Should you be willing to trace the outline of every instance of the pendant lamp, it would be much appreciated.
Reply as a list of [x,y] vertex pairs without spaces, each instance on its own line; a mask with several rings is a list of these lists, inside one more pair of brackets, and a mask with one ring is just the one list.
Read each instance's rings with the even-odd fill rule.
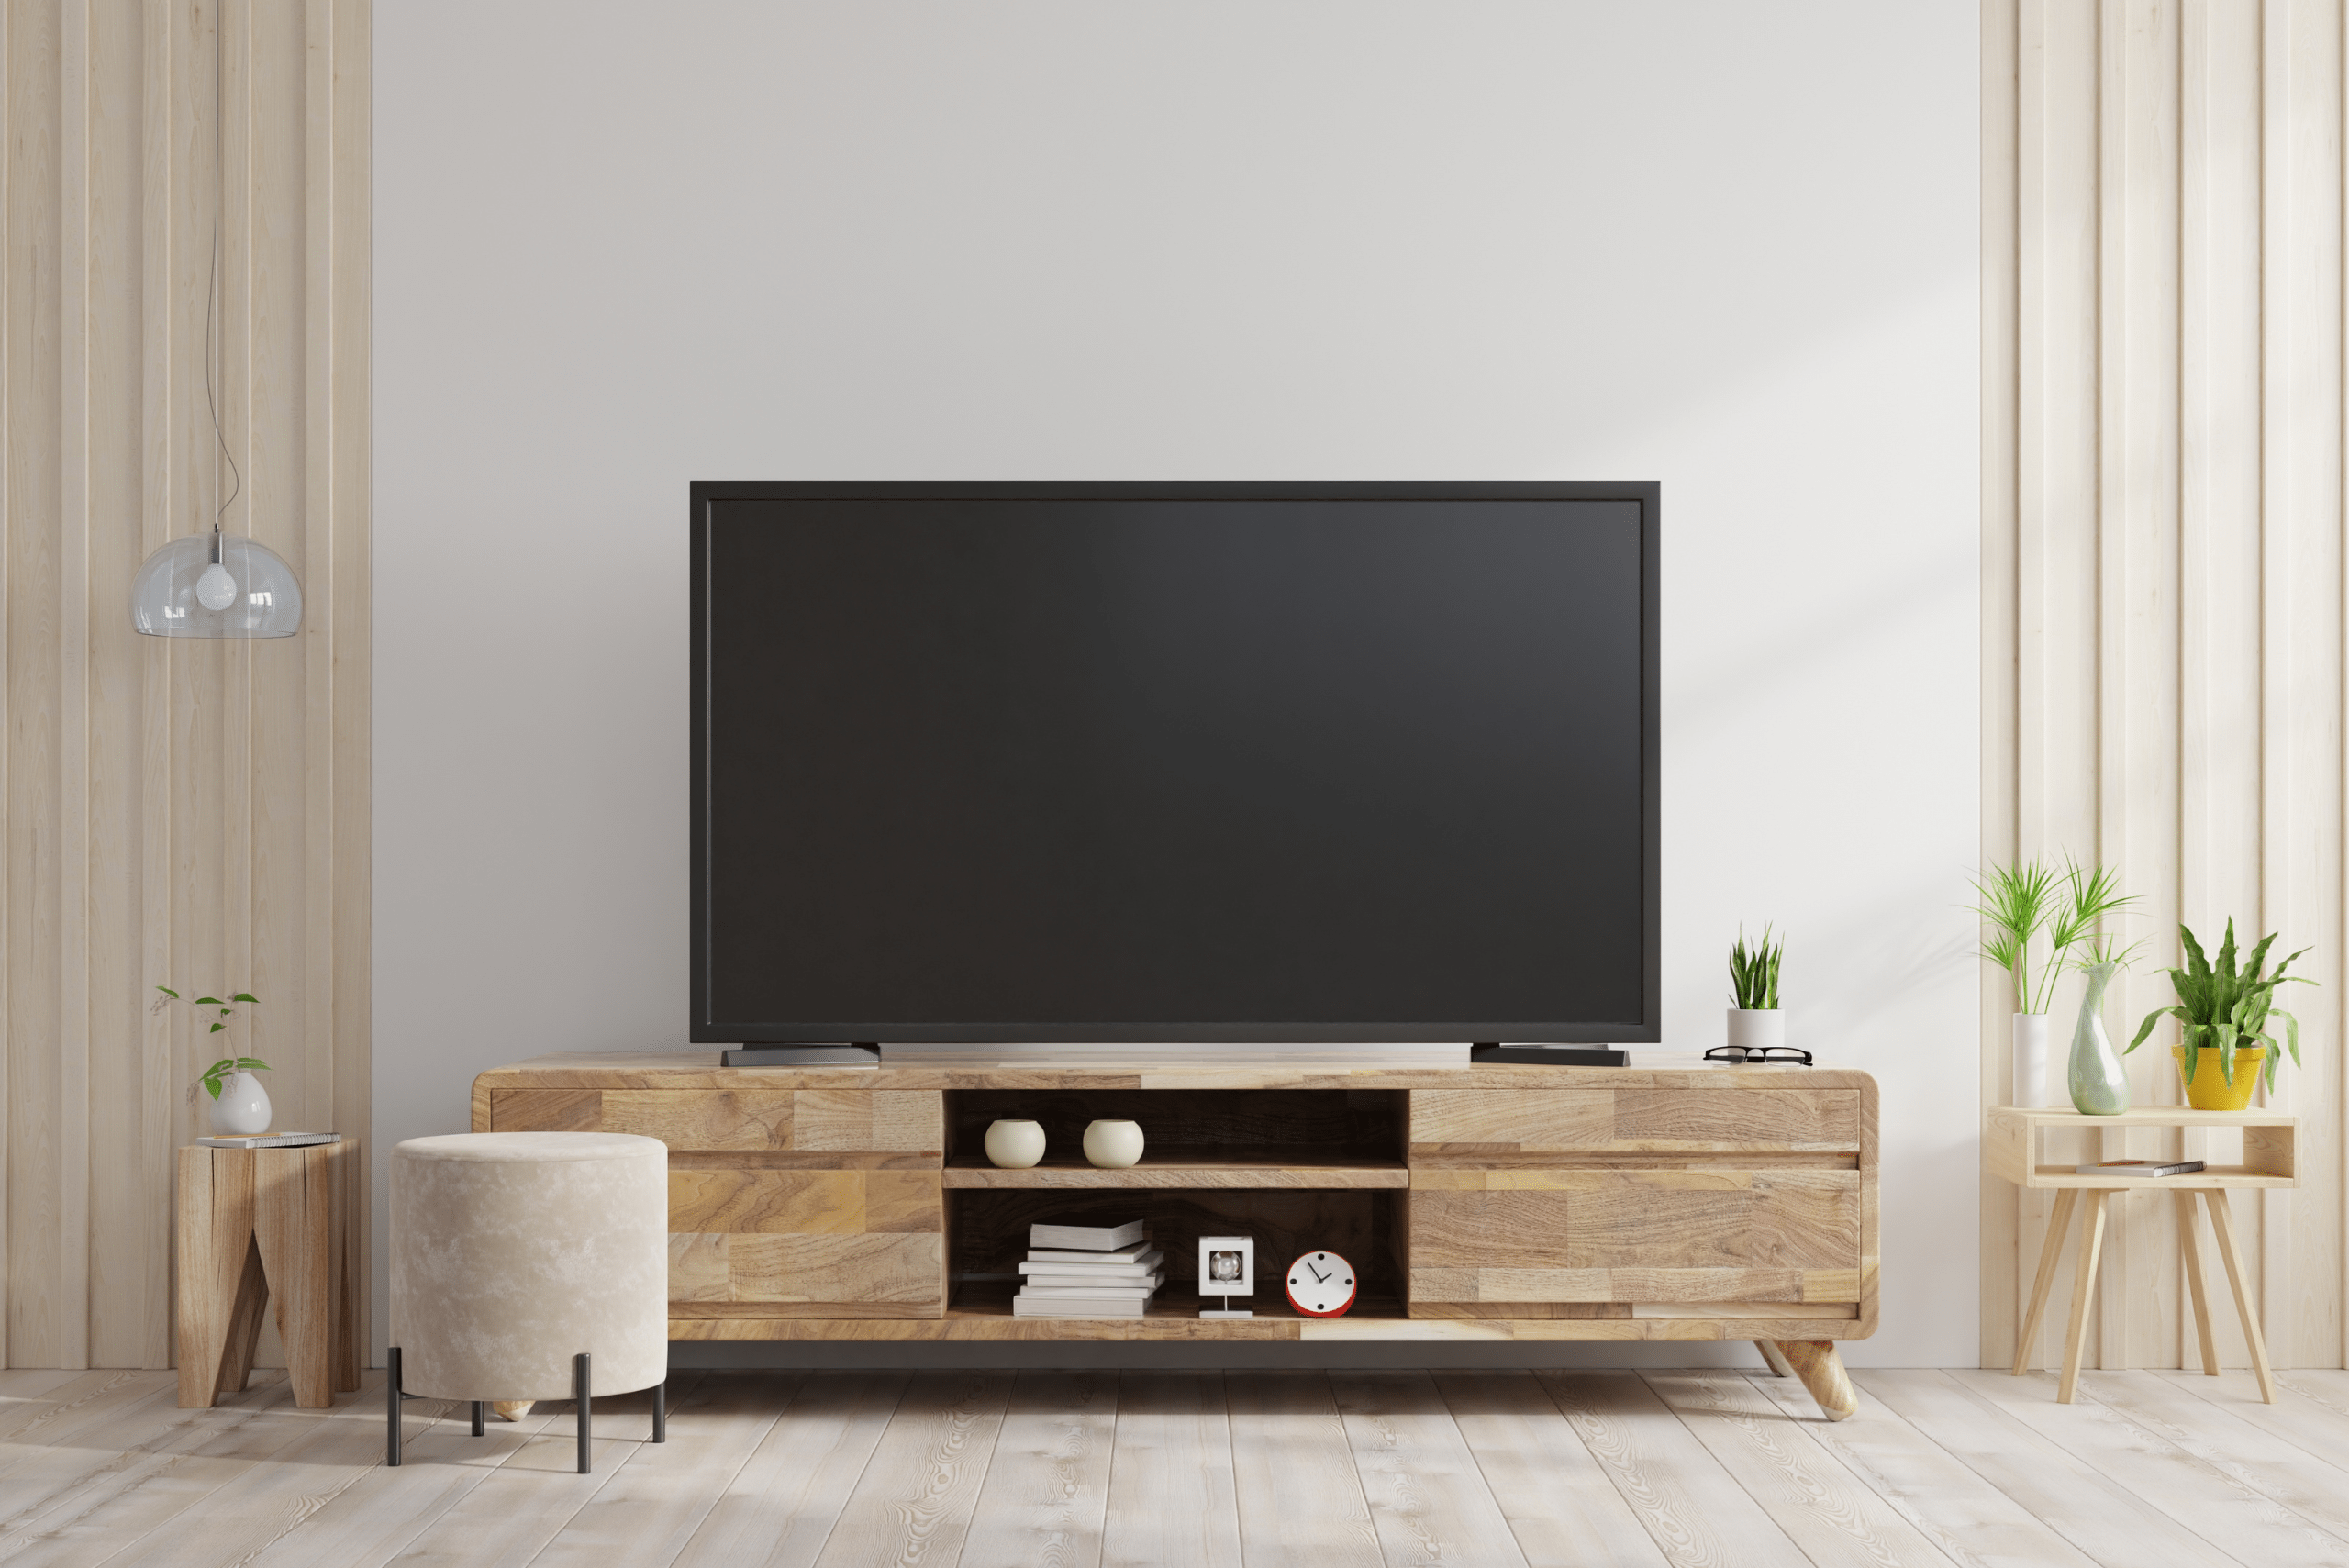
[[252,539],[222,533],[218,521],[241,491],[241,477],[220,428],[213,378],[215,296],[219,265],[221,148],[220,33],[217,10],[214,17],[215,66],[216,194],[206,339],[206,391],[217,444],[235,481],[228,498],[220,504],[211,532],[173,539],[146,559],[134,578],[131,598],[132,622],[137,632],[151,636],[237,639],[289,638],[300,628],[303,599],[296,576],[284,559]]
[[173,539],[146,559],[134,578],[131,610],[135,630],[150,636],[246,639],[289,637],[299,629],[303,600],[296,577],[287,562],[256,540],[216,531]]

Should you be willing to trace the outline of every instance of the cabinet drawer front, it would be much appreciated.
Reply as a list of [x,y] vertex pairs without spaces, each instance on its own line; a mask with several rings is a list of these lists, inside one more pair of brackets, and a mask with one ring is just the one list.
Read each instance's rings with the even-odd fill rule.
[[943,1307],[943,1238],[936,1233],[828,1235],[729,1233],[674,1233],[670,1239],[670,1296],[675,1303],[758,1303],[774,1305],[784,1316],[939,1316]]
[[741,1151],[792,1149],[795,1094],[790,1091],[728,1090],[642,1091],[613,1090],[602,1092],[601,1130],[658,1138],[673,1150]]
[[1858,1298],[1860,1272],[1860,1176],[1855,1171],[1804,1170],[1784,1172],[1569,1170],[1415,1173],[1408,1219],[1411,1300],[1497,1302],[1851,1301]]
[[935,1091],[651,1090],[519,1089],[493,1091],[489,1096],[491,1130],[598,1130],[658,1138],[675,1151],[943,1154],[942,1096]]
[[943,1230],[942,1178],[938,1171],[751,1169],[672,1169],[668,1175],[671,1231],[786,1234],[938,1233]]
[[1603,1151],[1644,1152],[1858,1152],[1860,1149],[1860,1095],[1846,1089],[1739,1089],[1518,1090],[1412,1090],[1410,1152],[1514,1156]]
[[489,1093],[490,1124],[475,1130],[498,1131],[553,1130],[558,1131],[602,1131],[602,1091],[592,1089],[497,1089]]

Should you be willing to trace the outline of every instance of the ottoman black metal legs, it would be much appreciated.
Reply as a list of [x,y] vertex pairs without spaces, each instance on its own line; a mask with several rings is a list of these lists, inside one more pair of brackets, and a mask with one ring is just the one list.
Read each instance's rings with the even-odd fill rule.
[[577,1415],[577,1470],[582,1474],[591,1473],[592,1390],[592,1356],[583,1351],[573,1357],[573,1388]]
[[[592,1472],[592,1356],[583,1351],[573,1358],[573,1393],[576,1408],[577,1470],[581,1474]],[[388,1348],[386,1385],[387,1428],[386,1464],[395,1467],[403,1463],[401,1415],[404,1399],[414,1397],[402,1390],[402,1354],[399,1346]],[[652,1388],[652,1442],[666,1441],[665,1381]],[[472,1435],[484,1436],[486,1401],[471,1401]]]

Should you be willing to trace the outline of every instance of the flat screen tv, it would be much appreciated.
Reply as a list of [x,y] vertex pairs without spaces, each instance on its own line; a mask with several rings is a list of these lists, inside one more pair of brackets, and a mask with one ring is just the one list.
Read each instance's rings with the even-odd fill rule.
[[740,1047],[917,1043],[1632,1043],[1655,1040],[1659,1025],[1658,488],[1656,484],[708,484],[692,485],[692,1040]]

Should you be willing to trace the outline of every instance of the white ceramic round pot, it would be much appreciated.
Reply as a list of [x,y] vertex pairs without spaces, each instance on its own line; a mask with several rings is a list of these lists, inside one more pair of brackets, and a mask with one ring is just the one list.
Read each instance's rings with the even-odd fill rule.
[[1758,1054],[1765,1050],[1782,1048],[1785,1042],[1783,1009],[1732,1009],[1728,1010],[1727,1043],[1733,1048],[1740,1048],[1751,1054]]
[[997,1167],[1025,1169],[1038,1165],[1045,1151],[1046,1139],[1040,1123],[1033,1120],[998,1119],[992,1123],[985,1135],[984,1145],[988,1160]]
[[214,1136],[246,1136],[265,1133],[270,1129],[273,1113],[270,1099],[258,1079],[250,1072],[238,1071],[222,1082],[221,1092],[210,1108],[210,1126]]
[[1096,1120],[1089,1125],[1084,1136],[1083,1146],[1087,1160],[1093,1166],[1106,1168],[1128,1168],[1137,1163],[1144,1151],[1144,1136],[1138,1124],[1130,1120]]
[[2012,1017],[2013,1068],[2013,1104],[2019,1107],[2044,1107],[2051,1103],[2048,1093],[2048,1014],[2016,1013]]

